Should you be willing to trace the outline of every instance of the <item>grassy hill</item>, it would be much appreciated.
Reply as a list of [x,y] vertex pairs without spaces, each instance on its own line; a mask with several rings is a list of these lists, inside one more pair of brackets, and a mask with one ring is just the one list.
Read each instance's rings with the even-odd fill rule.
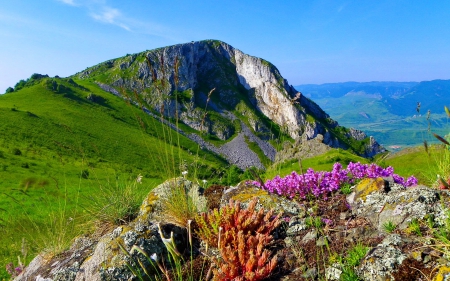
[[[75,219],[78,227],[91,219],[90,212],[100,198],[130,187],[135,187],[132,193],[141,198],[135,199],[141,204],[142,196],[164,179],[181,175],[181,170],[187,170],[192,175],[209,180],[219,177],[228,164],[218,156],[199,149],[198,145],[169,128],[122,99],[103,91],[95,84],[88,81],[75,81],[70,79],[38,77],[29,79],[14,91],[0,96],[0,179],[0,229],[2,237],[0,245],[0,265],[15,261],[15,257],[21,256],[22,240],[28,244],[27,262],[46,242],[36,240],[39,235],[48,237],[48,232],[56,232],[56,228],[69,229],[66,224]],[[143,175],[142,185],[133,184],[138,175]],[[72,239],[67,232],[67,236],[54,239]]]

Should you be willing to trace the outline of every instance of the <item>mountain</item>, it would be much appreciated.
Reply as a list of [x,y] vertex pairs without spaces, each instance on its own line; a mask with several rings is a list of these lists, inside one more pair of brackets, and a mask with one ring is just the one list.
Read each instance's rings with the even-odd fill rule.
[[[6,94],[0,98],[5,101],[9,100],[22,111],[44,118],[63,115],[58,111],[65,107],[101,106],[101,111],[110,110],[110,114],[120,122],[129,118],[116,111],[121,109],[112,107],[110,103],[119,99],[142,110],[152,121],[168,126],[183,137],[186,143],[196,143],[206,152],[221,156],[224,160],[243,169],[252,166],[264,168],[274,161],[278,150],[282,148],[282,142],[287,141],[294,147],[313,139],[319,139],[325,146],[348,149],[359,155],[370,157],[383,150],[373,138],[369,138],[362,132],[342,127],[314,102],[294,89],[281,75],[276,67],[265,60],[248,55],[223,42],[214,39],[171,46],[129,55],[104,62],[66,78],[35,74],[28,79],[19,81],[14,88],[9,88]],[[35,99],[33,95],[43,91],[49,97],[62,96],[76,102],[53,108],[51,113],[39,112],[37,108],[49,106],[46,99]],[[192,144],[182,147],[186,152],[191,153]],[[66,121],[75,124],[77,123],[68,116],[63,116]],[[24,101],[33,97],[34,103],[25,105]],[[77,128],[81,132],[90,130],[86,128]],[[48,122],[58,123],[56,118]],[[142,122],[143,117],[139,117],[138,121]],[[94,117],[91,124],[95,124]]]
[[[262,167],[255,154],[245,144],[245,140],[256,143],[264,156],[273,162],[276,152],[276,140],[283,135],[290,140],[313,139],[319,135],[323,135],[323,143],[329,146],[351,149],[360,155],[372,156],[381,150],[374,140],[366,137],[360,132],[355,132],[340,126],[314,102],[294,89],[280,74],[277,68],[265,60],[248,55],[223,42],[215,40],[208,40],[176,45],[126,56],[99,64],[74,75],[74,79],[93,81],[106,91],[130,100],[135,103],[145,106],[145,110],[154,115],[162,114],[167,119],[178,119],[189,128],[186,132],[181,132],[204,147],[222,155],[231,162],[242,168],[250,165]],[[211,146],[210,139],[222,141],[218,147]],[[236,147],[239,153],[232,152]],[[248,159],[254,159],[247,163]]]
[[436,139],[429,133],[448,134],[447,120],[444,111],[444,105],[450,105],[450,80],[432,80],[434,81],[410,82],[369,82],[365,83],[351,82],[316,85],[309,84],[296,86],[295,88],[316,102],[335,119],[342,125],[362,130],[368,134],[373,136],[385,146],[407,146],[420,144],[425,140],[432,142]]

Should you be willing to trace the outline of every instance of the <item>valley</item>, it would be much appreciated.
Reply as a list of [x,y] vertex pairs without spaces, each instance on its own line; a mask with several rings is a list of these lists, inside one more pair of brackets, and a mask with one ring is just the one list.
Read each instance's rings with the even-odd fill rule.
[[362,130],[376,139],[389,150],[420,145],[425,141],[432,143],[438,143],[431,133],[446,135],[449,128],[448,119],[444,110],[444,105],[449,105],[450,80],[434,80],[419,82],[372,82],[360,83],[356,82],[336,83],[317,85],[300,85],[295,88],[312,99],[341,124],[345,126]]

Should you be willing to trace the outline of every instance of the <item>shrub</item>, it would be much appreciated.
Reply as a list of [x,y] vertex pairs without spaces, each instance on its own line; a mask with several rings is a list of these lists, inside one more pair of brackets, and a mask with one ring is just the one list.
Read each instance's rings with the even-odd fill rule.
[[20,149],[19,148],[15,148],[12,150],[12,154],[15,155],[19,156],[23,154],[22,153]]
[[26,81],[22,79],[19,82],[18,81],[14,87],[15,91],[17,91],[23,88],[24,87],[25,87],[27,81]]
[[81,177],[85,179],[88,179],[89,177],[89,171],[86,169],[81,172]]
[[103,97],[96,95],[92,93],[91,93],[85,98],[95,103],[101,103],[105,102],[105,99]]
[[35,79],[35,80],[44,78],[48,78],[49,77],[48,75],[44,75],[36,73],[35,73],[31,75],[30,79]]
[[65,86],[61,84],[57,84],[57,89],[55,90],[59,93],[66,93],[69,89]]

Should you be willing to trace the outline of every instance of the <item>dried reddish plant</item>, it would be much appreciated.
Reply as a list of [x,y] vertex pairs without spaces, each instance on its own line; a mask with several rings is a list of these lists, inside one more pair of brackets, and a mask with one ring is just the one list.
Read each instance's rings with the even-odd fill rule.
[[202,213],[196,216],[195,220],[198,226],[196,233],[200,238],[200,239],[204,241],[209,245],[216,247],[218,243],[219,228],[221,228],[225,221],[229,221],[231,216],[235,213],[235,209],[226,207],[212,210],[207,213]]
[[228,231],[224,232],[219,243],[219,249],[221,257],[214,260],[218,268],[213,269],[214,275],[213,280],[217,281],[234,280],[249,280],[251,281],[262,280],[270,275],[277,265],[277,255],[273,256],[270,260],[271,252],[263,247],[272,241],[272,236],[266,234],[256,233],[256,235],[250,232],[246,233],[243,231],[237,231],[237,229],[231,229]]
[[202,214],[197,221],[199,228],[197,234],[211,246],[217,246],[220,253],[220,257],[215,259],[214,280],[262,280],[271,274],[277,264],[277,257],[276,255],[270,259],[271,252],[265,248],[273,239],[270,234],[280,223],[280,215],[273,217],[273,210],[266,213],[262,207],[259,211],[255,210],[257,199],[253,199],[249,204],[247,209],[241,209],[239,202],[230,201],[228,205],[218,210],[216,209],[206,214]]

